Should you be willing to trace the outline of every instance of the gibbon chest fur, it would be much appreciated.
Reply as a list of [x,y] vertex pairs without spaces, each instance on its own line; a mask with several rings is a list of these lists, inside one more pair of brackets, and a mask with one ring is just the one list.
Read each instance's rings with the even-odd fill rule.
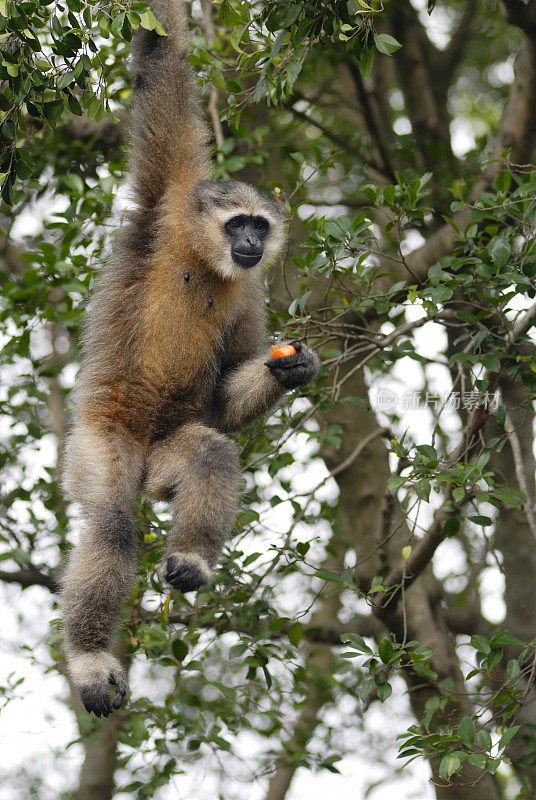
[[[141,350],[140,374],[153,391],[154,405],[147,410],[149,429],[146,433],[150,441],[161,438],[182,422],[196,418],[206,423],[213,422],[217,387],[226,370],[233,364],[233,329],[239,320],[240,312],[254,304],[259,288],[256,281],[249,279],[242,282],[224,280],[194,260],[189,263],[179,260],[173,264],[166,263],[147,289],[140,330]],[[262,307],[257,311],[262,316]]]
[[265,326],[262,271],[282,255],[285,245],[285,223],[278,205],[259,189],[238,181],[212,182],[205,123],[185,54],[187,50],[186,6],[183,0],[151,0],[151,9],[166,31],[167,37],[140,28],[133,39],[131,68],[134,89],[130,175],[136,206],[119,232],[89,308],[74,399],[75,416],[65,451],[65,484],[70,499],[80,504],[86,525],[82,538],[71,554],[62,581],[64,641],[69,672],[87,710],[101,717],[120,707],[128,689],[126,672],[111,650],[123,603],[129,595],[136,570],[135,498],[138,492],[171,502],[173,515],[159,576],[176,589],[187,593],[209,582],[227,536],[232,532],[240,491],[240,469],[235,446],[227,434],[241,430],[271,410],[288,390],[308,383],[319,371],[319,359],[307,345],[294,341],[294,354],[270,359]]

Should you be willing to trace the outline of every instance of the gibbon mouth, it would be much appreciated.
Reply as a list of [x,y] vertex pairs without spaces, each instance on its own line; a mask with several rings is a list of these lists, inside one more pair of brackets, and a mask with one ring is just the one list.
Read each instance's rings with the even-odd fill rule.
[[233,259],[237,265],[243,268],[247,269],[251,268],[255,266],[259,263],[262,258],[263,253],[258,254],[251,254],[241,253],[236,251],[232,251],[232,255]]

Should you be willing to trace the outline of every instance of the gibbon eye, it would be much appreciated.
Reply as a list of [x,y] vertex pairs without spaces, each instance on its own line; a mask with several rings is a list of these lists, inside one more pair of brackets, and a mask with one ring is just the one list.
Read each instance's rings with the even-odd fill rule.
[[244,225],[244,218],[241,216],[236,216],[227,221],[225,227],[230,229],[234,231],[241,229]]
[[268,221],[263,217],[255,217],[253,221],[253,226],[255,230],[266,233],[269,229],[269,225]]

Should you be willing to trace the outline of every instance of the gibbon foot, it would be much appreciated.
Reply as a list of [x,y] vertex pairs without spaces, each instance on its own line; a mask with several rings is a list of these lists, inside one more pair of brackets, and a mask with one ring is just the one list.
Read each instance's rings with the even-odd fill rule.
[[[93,713],[98,717],[108,717],[114,709],[120,709],[128,689],[128,683],[125,671],[116,658],[106,651],[90,653],[83,653],[76,656],[70,661],[69,668],[73,681],[87,712]],[[110,686],[115,687],[115,697],[110,696]]]
[[320,360],[316,353],[310,348],[299,341],[295,340],[289,343],[294,346],[296,351],[294,354],[277,358],[273,358],[265,363],[272,374],[286,390],[290,390],[308,383],[318,374],[321,365]]
[[165,563],[164,574],[165,580],[173,587],[183,592],[187,592],[195,590],[205,585],[209,584],[211,577],[211,571],[205,559],[196,554],[182,553],[175,553],[167,558]]

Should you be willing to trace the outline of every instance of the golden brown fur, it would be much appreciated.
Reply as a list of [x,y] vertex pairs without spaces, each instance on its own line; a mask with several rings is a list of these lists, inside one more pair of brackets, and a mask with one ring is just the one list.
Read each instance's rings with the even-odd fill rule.
[[[76,417],[66,452],[66,485],[71,498],[81,504],[86,524],[84,535],[72,554],[63,580],[64,628],[69,669],[87,709],[101,716],[120,706],[127,689],[126,677],[119,663],[109,652],[123,601],[128,597],[136,566],[133,504],[139,489],[154,498],[173,501],[173,521],[161,575],[174,586],[186,592],[207,583],[235,517],[239,493],[239,467],[234,445],[224,434],[244,427],[274,406],[286,390],[309,381],[319,369],[314,352],[299,344],[296,355],[268,365],[261,270],[281,254],[286,230],[277,204],[253,187],[237,182],[212,183],[205,128],[186,58],[186,18],[183,0],[152,0],[152,9],[169,34],[166,38],[140,29],[133,42],[132,72],[135,91],[132,127],[131,179],[137,205],[122,228],[89,309],[81,369],[75,393]],[[265,225],[262,260],[253,268],[239,267],[224,225],[237,214]],[[113,702],[109,694],[109,682],[117,689]]]

